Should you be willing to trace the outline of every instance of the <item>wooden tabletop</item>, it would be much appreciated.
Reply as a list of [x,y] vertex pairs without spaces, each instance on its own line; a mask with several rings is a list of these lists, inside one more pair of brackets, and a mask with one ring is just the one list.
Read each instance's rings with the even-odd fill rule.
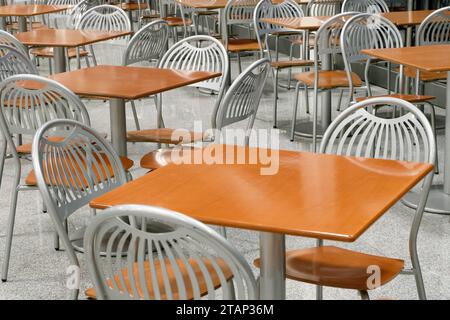
[[[262,164],[210,165],[206,164],[188,165],[169,165],[143,176],[91,201],[90,206],[100,209],[122,204],[137,204],[158,206],[178,211],[206,223],[210,224],[277,233],[350,242],[355,240],[372,224],[432,169],[432,165],[385,160],[357,158],[289,151],[279,151],[279,169],[276,175],[261,175],[261,168],[269,166]],[[236,154],[244,148],[227,146],[227,151],[233,150]],[[248,153],[257,149],[247,149]],[[209,152],[216,146],[210,146]]]
[[330,18],[329,16],[319,16],[315,17],[309,17],[287,18],[264,18],[260,20],[263,22],[281,26],[289,29],[302,30],[307,30],[314,31],[319,29],[322,24]]
[[19,5],[14,5],[0,6],[0,16],[33,16],[45,14],[58,12],[66,10],[72,7],[71,5],[29,5],[21,4]]
[[433,10],[418,10],[416,11],[399,11],[393,12],[381,13],[381,15],[385,17],[398,26],[411,26],[420,25],[425,18],[429,15],[435,11]]
[[[226,4],[227,4],[228,0],[176,0],[176,3],[177,2],[186,6],[187,6],[199,9],[206,9],[208,10],[221,9],[225,8]],[[293,0],[297,3],[302,5],[306,5],[307,4],[309,0]],[[284,0],[273,0],[273,3],[280,3]]]
[[67,47],[76,47],[90,44],[124,36],[132,34],[132,32],[127,31],[115,32],[111,32],[87,30],[54,29],[53,29],[35,29],[35,30],[19,33],[16,36],[24,45],[31,46]]
[[369,49],[362,50],[362,52],[376,58],[412,67],[425,71],[437,72],[438,71],[450,71],[450,45],[435,45],[431,46],[422,46],[387,49]]
[[193,72],[170,69],[162,69],[156,68],[101,65],[94,67],[81,69],[68,72],[51,75],[50,78],[59,82],[77,94],[85,96],[98,96],[131,100],[142,98],[155,94],[206,80],[220,76],[222,73],[206,72]]

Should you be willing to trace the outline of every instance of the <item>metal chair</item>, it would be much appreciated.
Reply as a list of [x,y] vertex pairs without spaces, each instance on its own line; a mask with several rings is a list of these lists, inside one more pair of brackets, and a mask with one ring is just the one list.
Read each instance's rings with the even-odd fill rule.
[[[321,153],[360,157],[422,162],[434,164],[436,146],[433,131],[428,120],[423,113],[410,103],[400,99],[384,97],[370,99],[354,104],[342,112],[332,123],[325,132],[320,149]],[[317,285],[317,298],[322,299],[323,295],[322,286],[328,286],[358,290],[364,300],[369,298],[368,291],[385,284],[401,273],[414,275],[420,300],[426,298],[417,250],[417,236],[434,173],[430,173],[424,179],[420,202],[416,210],[410,231],[409,240],[409,246],[412,269],[405,268],[403,260],[367,254],[332,246],[323,246],[323,240],[318,240],[317,247],[288,251],[286,255],[286,278],[311,283]],[[379,117],[371,111],[381,106],[387,106],[391,108],[401,108],[405,113],[397,118],[389,119]],[[373,273],[368,272],[370,266],[378,266],[380,278],[378,286],[369,280]]]
[[[204,297],[210,300],[221,298],[241,300],[254,299],[258,297],[255,279],[250,267],[242,255],[215,231],[198,221],[179,213],[162,208],[136,205],[125,205],[111,208],[94,218],[86,231],[85,245],[88,269],[94,284],[95,292],[92,288],[87,291],[88,297],[104,300],[121,300],[125,299],[142,300],[198,300]],[[108,243],[106,257],[102,257],[99,245],[102,241]],[[164,225],[167,231],[152,231],[151,226],[156,223]],[[130,238],[134,239],[131,245],[122,245]],[[116,242],[122,254],[113,251]],[[157,252],[152,256],[149,252]]]
[[2,45],[6,45],[14,48],[18,50],[28,57],[29,56],[28,51],[28,49],[14,36],[8,32],[3,30],[0,30],[0,44]]
[[312,0],[308,2],[307,8],[307,12],[308,16],[333,16],[341,12],[341,8],[343,3],[343,0]]
[[[71,119],[57,119],[46,123],[37,131],[33,141],[32,158],[36,182],[55,227],[67,253],[71,266],[80,267],[75,251],[84,252],[83,243],[84,229],[75,231],[73,235],[69,236],[67,225],[67,220],[74,212],[88,204],[90,200],[124,184],[127,180],[126,172],[132,165],[132,161],[125,158],[119,158],[110,143],[88,125]],[[78,288],[72,290],[72,298],[76,299],[78,295]]]
[[[282,2],[278,4],[274,4],[269,0],[264,0],[259,2],[255,9],[254,18],[254,24],[256,33],[260,48],[260,53],[261,57],[265,56],[269,58],[274,72],[274,103],[273,126],[275,129],[277,125],[278,87],[278,75],[281,70],[286,69],[291,69],[295,67],[301,67],[310,66],[315,63],[312,61],[300,59],[301,60],[292,60],[292,54],[289,59],[281,62],[278,58],[278,51],[279,37],[284,35],[291,36],[293,31],[287,31],[286,28],[262,22],[261,19],[266,18],[288,18],[303,17],[303,13],[300,7],[295,2],[288,0]],[[273,57],[271,53],[271,49],[269,45],[269,40],[270,36],[275,36],[275,56]]]
[[[165,68],[190,71],[202,71],[219,72],[223,74],[219,77],[191,85],[200,88],[209,90],[218,93],[215,103],[216,109],[220,102],[224,93],[229,73],[229,63],[227,53],[222,43],[216,39],[212,37],[204,35],[198,35],[183,39],[171,47],[164,55],[158,63],[158,68]],[[165,128],[164,122],[162,116],[162,112],[163,94],[157,95],[157,128],[155,129],[132,131],[128,132],[127,139],[131,142],[149,142],[171,144],[178,144],[182,141],[174,141],[172,138],[172,133],[174,129]],[[203,139],[200,135],[197,139]],[[183,141],[186,143],[192,142],[190,141]]]
[[[376,14],[360,14],[348,20],[343,29],[340,41],[342,49],[342,54],[348,79],[350,86],[350,101],[353,101],[354,84],[351,76],[352,68],[352,64],[356,62],[362,62],[366,63],[365,70],[365,81],[367,89],[367,96],[373,97],[369,79],[369,75],[372,58],[361,52],[364,49],[399,48],[403,47],[403,41],[399,30],[392,22],[387,19]],[[431,123],[433,130],[436,130],[435,125],[435,113],[434,106],[429,102],[435,98],[434,96],[411,94],[403,94],[402,84],[403,82],[403,66],[400,66],[399,73],[399,84],[397,93],[392,93],[388,90],[387,94],[382,96],[387,97],[399,98],[414,104],[428,106],[431,114]],[[364,97],[354,99],[356,101],[361,101],[368,98]]]
[[344,0],[342,7],[342,12],[353,12],[370,13],[372,14],[389,12],[389,8],[384,0]]
[[[125,11],[116,6],[108,5],[101,5],[89,9],[83,14],[76,26],[76,29],[85,30],[112,31],[131,31],[131,23],[128,16]],[[120,38],[99,44],[94,45],[100,47],[106,46],[107,54],[103,54],[104,58],[108,57],[102,64],[120,64],[122,59],[124,49],[129,38],[129,36],[125,36]],[[93,45],[88,46],[92,57],[94,65],[97,65],[97,58],[94,52]],[[115,53],[119,51],[119,55]]]
[[[130,40],[125,51],[122,64],[125,66],[142,62],[158,62],[161,58],[166,50],[168,43],[168,24],[163,20],[156,20],[142,27]],[[136,128],[136,130],[140,130],[139,122],[134,101],[131,101],[132,110]],[[156,96],[155,96],[155,104],[157,103]]]
[[[26,136],[32,138],[40,127],[49,120],[60,118],[76,119],[90,125],[89,116],[85,107],[77,96],[61,85],[54,81],[35,75],[18,74],[2,80],[0,87],[0,126],[5,143],[2,144],[1,159],[2,170],[6,154],[6,150],[8,146],[14,163],[14,175],[9,213],[5,250],[5,257],[2,270],[2,280],[6,282],[7,278],[17,201],[19,191],[35,190],[37,185],[32,172],[28,175],[24,183],[20,183],[22,176],[21,159],[29,157],[31,150],[31,144],[19,144],[14,141],[13,136]],[[30,83],[30,88],[23,86],[24,81]],[[29,63],[28,69],[33,65]],[[59,140],[56,137],[53,141]]]
[[191,132],[181,129],[173,130],[171,134],[172,140],[181,141],[175,148],[158,149],[147,154],[140,160],[140,166],[145,169],[154,170],[171,163],[173,159],[186,152],[191,152],[193,148],[189,146],[184,147],[182,144],[193,142],[190,137],[201,137],[198,139],[207,142],[213,142],[220,143],[223,137],[222,134],[225,127],[245,120],[247,123],[245,130],[245,145],[249,144],[250,135],[256,116],[262,94],[267,77],[271,69],[269,60],[265,58],[255,62],[236,78],[220,102],[216,107],[211,117],[211,129],[201,133]]
[[[357,14],[357,12],[347,12],[338,14],[324,22],[315,35],[314,50],[314,70],[295,74],[294,77],[297,81],[296,85],[291,130],[291,141],[294,141],[296,130],[296,124],[299,90],[301,85],[303,86],[306,111],[309,112],[309,99],[308,94],[309,88],[313,88],[313,106],[312,117],[313,127],[312,134],[304,133],[302,134],[307,137],[313,137],[312,149],[315,153],[317,134],[317,120],[318,98],[319,92],[323,92],[331,90],[349,90],[350,84],[348,80],[346,71],[342,70],[334,70],[334,65],[331,61],[333,56],[341,53],[341,47],[339,43],[342,29],[349,18]],[[353,88],[357,86],[362,86],[362,81],[357,74],[352,72],[351,75]],[[330,70],[323,69],[325,65],[324,61],[328,62]],[[342,103],[339,100],[338,104]]]
[[[237,55],[238,63],[238,72],[242,73],[241,54],[243,52],[258,52],[260,51],[258,40],[252,36],[251,28],[254,21],[254,11],[259,0],[230,0],[225,7],[222,18],[222,28],[223,33],[222,35],[223,41],[228,52],[232,53]],[[247,26],[249,35],[248,38],[231,38],[229,30],[232,26],[239,26]]]

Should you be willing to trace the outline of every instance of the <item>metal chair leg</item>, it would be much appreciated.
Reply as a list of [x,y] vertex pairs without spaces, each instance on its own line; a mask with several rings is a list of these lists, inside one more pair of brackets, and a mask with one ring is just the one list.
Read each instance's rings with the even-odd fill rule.
[[238,66],[238,71],[240,75],[242,72],[242,70],[241,57],[239,52],[237,52]]
[[317,285],[316,288],[316,300],[323,300],[323,286]]
[[277,128],[277,113],[278,101],[277,103],[278,97],[278,69],[275,69],[274,72],[275,72],[274,77],[274,105],[273,124],[273,128]]
[[131,106],[134,120],[136,128],[136,130],[140,130],[140,126],[138,117],[135,104],[134,100],[131,100]]
[[309,96],[308,90],[308,87],[305,83],[304,88],[304,95],[306,111],[307,114],[310,114]]
[[359,294],[360,294],[362,300],[370,300],[370,298],[368,292],[365,290],[359,290]]
[[291,130],[291,139],[290,139],[293,143],[295,136],[295,131],[297,112],[298,106],[298,102],[299,88],[300,84],[298,81],[295,88],[295,97],[294,102],[292,119]]

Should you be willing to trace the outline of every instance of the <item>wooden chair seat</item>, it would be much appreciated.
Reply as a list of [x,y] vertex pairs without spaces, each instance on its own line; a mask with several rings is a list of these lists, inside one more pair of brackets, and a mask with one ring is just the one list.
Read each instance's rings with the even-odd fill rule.
[[[317,247],[290,251],[286,253],[286,277],[290,279],[318,285],[359,290],[368,290],[372,289],[373,282],[369,279],[373,274],[370,270],[369,266],[378,266],[380,269],[380,286],[385,284],[397,276],[402,270],[404,266],[403,260],[371,255],[345,249],[332,246]],[[258,268],[260,263],[258,258],[254,263]]]
[[129,11],[144,10],[148,8],[148,4],[147,3],[143,3],[139,4],[135,2],[132,2],[128,3],[123,3],[116,5],[119,7],[123,10],[125,11]]
[[[192,284],[191,277],[185,264],[181,259],[176,259],[186,289],[186,295],[188,300],[194,299],[194,294]],[[202,296],[208,293],[207,283],[204,278],[203,273],[198,263],[192,259],[188,259],[189,264],[192,268],[195,278],[199,285],[200,296]],[[160,294],[160,299],[165,300],[169,299],[168,295],[166,291],[162,268],[159,259],[154,259],[154,271],[156,275]],[[164,266],[166,270],[173,295],[172,300],[179,300],[180,296],[177,289],[177,280],[171,263],[167,257],[164,261]],[[122,274],[126,288],[121,284],[119,275],[115,275],[114,279],[122,292],[126,293],[133,296],[133,291],[131,287],[131,281],[128,273],[128,269],[123,269]],[[144,273],[150,299],[155,299],[150,264],[147,260],[144,264]],[[211,280],[215,289],[220,288],[221,282],[212,264],[209,260],[203,259],[206,268],[211,276]],[[143,291],[143,284],[140,280],[140,273],[137,263],[134,263],[133,268],[134,279],[137,279],[135,286],[141,299],[145,298]],[[230,280],[233,276],[231,271],[222,259],[216,259],[216,263],[223,272],[226,280]],[[90,299],[96,299],[96,293],[94,288],[90,288],[85,291],[85,295]],[[112,282],[109,278],[108,285],[112,287]]]
[[[44,47],[40,48],[36,48],[31,50],[30,53],[38,57],[51,58],[55,57],[54,56],[53,47]],[[76,51],[76,48],[69,48],[68,51],[68,56],[71,60],[72,59],[77,57]],[[81,50],[80,48],[80,52],[79,56],[82,57],[89,55],[87,54],[89,53],[85,50]]]
[[148,13],[143,13],[142,15],[142,19],[158,19],[160,18],[160,14],[158,13],[152,13],[146,12]]
[[[292,44],[303,45],[304,41],[303,37],[298,37],[291,40]],[[314,47],[315,43],[315,38],[312,33],[309,38],[309,47]]]
[[209,10],[205,11],[200,11],[196,12],[197,15],[202,16],[209,16],[218,15],[219,13],[218,11],[212,10]]
[[[203,133],[184,130],[167,128],[157,128],[155,129],[142,130],[134,131],[129,131],[127,134],[127,140],[130,142],[150,142],[155,143],[174,144],[189,143],[203,140]],[[174,136],[174,134],[178,130],[180,133]]]
[[310,66],[314,65],[314,61],[308,60],[294,60],[290,61],[288,60],[285,60],[281,61],[277,61],[271,62],[271,66],[276,69],[282,69],[296,67]]
[[233,52],[257,51],[259,51],[260,50],[258,41],[255,39],[236,39],[230,38],[228,41],[228,51]]
[[151,170],[155,170],[159,168],[163,167],[173,162],[174,157],[182,157],[186,155],[189,156],[193,155],[192,151],[194,150],[194,147],[188,146],[182,146],[184,147],[167,148],[155,150],[143,156],[140,161],[140,166],[145,169]]
[[[184,23],[182,18],[180,17],[164,17],[166,18],[161,18],[166,21],[169,26],[169,27],[173,27],[184,26]],[[185,19],[185,22],[187,26],[192,25],[192,20],[190,19]]]
[[[70,171],[75,172],[79,172],[78,175],[79,177],[83,177],[81,182],[79,178],[75,178],[76,182],[72,177],[69,178],[70,184],[75,185],[75,184],[80,187],[84,188],[89,186],[89,182],[85,180],[84,175],[80,168],[77,164],[74,169],[74,165],[70,164]],[[29,186],[36,186],[37,182],[34,170],[32,170],[27,176],[25,180],[25,184]],[[119,157],[125,170],[127,171],[134,165],[133,160],[125,157]],[[58,167],[63,168],[68,166],[67,162],[59,160],[58,162],[53,165],[54,168]],[[111,165],[106,157],[102,155],[108,169],[109,174],[113,174],[113,170],[111,167]],[[100,175],[96,168],[93,168],[95,174],[98,180],[102,179]],[[66,177],[62,183],[69,184]],[[106,172],[102,172],[102,176],[105,176]],[[61,181],[56,182],[61,184]],[[86,168],[85,164],[82,165]],[[46,174],[44,171],[44,177]],[[52,182],[55,184],[55,181]],[[98,161],[100,162],[100,158]],[[67,169],[64,171],[68,171]]]
[[379,97],[388,97],[401,99],[407,101],[411,103],[415,103],[428,102],[435,99],[437,97],[425,95],[405,94],[389,94],[391,95],[386,95],[367,97],[359,97],[354,100],[358,102],[363,101],[370,98]]
[[[441,80],[446,80],[447,78],[447,72],[437,72],[421,71],[420,74],[420,80],[424,82],[427,82]],[[407,77],[416,79],[416,73],[417,69],[410,67],[404,67],[404,75]],[[399,72],[399,68],[395,68],[394,70],[398,72]]]
[[[330,89],[342,87],[348,87],[349,83],[346,72],[343,70],[333,70],[327,71],[323,70],[319,72],[319,76],[318,89]],[[314,71],[306,72],[298,73],[294,75],[295,79],[305,84],[309,87],[314,87]],[[362,86],[362,81],[356,73],[352,73],[352,80],[355,87]]]
[[[49,27],[43,23],[42,22],[34,21],[36,22],[32,22],[32,30],[41,29],[49,29]],[[18,22],[14,22],[8,25],[8,27],[12,30],[16,31],[19,30],[19,26]],[[29,22],[27,22],[27,29],[29,26]]]

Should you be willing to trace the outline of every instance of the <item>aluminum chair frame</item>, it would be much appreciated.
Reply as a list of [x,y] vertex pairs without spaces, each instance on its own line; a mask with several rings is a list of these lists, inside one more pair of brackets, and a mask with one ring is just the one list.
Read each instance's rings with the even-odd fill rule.
[[[254,13],[254,26],[260,48],[260,56],[263,57],[267,56],[272,61],[278,61],[278,55],[279,37],[284,34],[289,36],[292,35],[292,31],[288,31],[286,28],[261,22],[260,19],[265,18],[288,18],[303,17],[304,15],[300,6],[292,0],[286,0],[278,4],[274,4],[269,0],[262,0],[256,5]],[[274,99],[273,128],[277,127],[278,90],[278,80],[279,68],[273,68],[274,76],[273,87],[274,85]],[[270,35],[275,37],[275,57],[273,58],[270,51],[269,40]],[[292,55],[291,53],[289,60],[292,60]],[[301,30],[300,34],[305,34]]]
[[342,7],[342,12],[347,12],[351,11],[365,13],[373,13],[371,14],[380,13],[384,13],[389,12],[389,8],[384,0],[344,0]]
[[4,30],[0,30],[0,44],[2,45],[6,45],[12,47],[13,47],[21,52],[28,57],[29,57],[28,49],[13,35],[10,33]]
[[[162,294],[156,281],[152,281],[151,289],[145,275],[145,263],[149,264],[151,270],[155,270],[155,261],[161,265],[169,264],[175,274],[176,286],[171,286],[167,269],[163,267],[159,275],[164,279],[165,287],[164,293],[169,300],[173,299],[175,295],[184,300],[188,297],[186,287],[191,287],[193,292],[193,298],[197,300],[201,299],[200,285],[192,267],[193,263],[198,265],[208,290],[203,296],[209,300],[216,299],[217,295],[213,283],[212,277],[206,266],[205,261],[210,262],[215,273],[220,282],[220,286],[224,298],[242,300],[258,298],[257,287],[252,270],[242,255],[214,230],[200,222],[180,213],[157,207],[137,205],[125,205],[110,208],[94,218],[86,231],[85,244],[88,269],[93,281],[97,297],[101,299],[133,299],[158,300],[162,299]],[[130,286],[131,291],[118,289],[124,286],[125,281],[122,272],[114,273],[113,269],[118,266],[127,270],[129,275],[134,275],[133,266],[137,266],[140,275],[139,279],[131,276]],[[110,251],[115,240],[123,244],[130,236],[134,241],[127,248],[121,247],[127,259]],[[161,231],[155,232],[147,230],[148,226],[155,222],[167,226],[168,232]],[[106,240],[110,243],[106,258],[102,258],[98,244]],[[224,271],[218,263],[217,257],[221,260],[231,272],[233,279],[227,281]],[[188,286],[183,278],[180,265],[186,268],[190,282]],[[156,249],[157,253],[152,258],[148,252],[147,248]],[[156,279],[157,274],[153,274],[151,279]],[[153,296],[149,295],[152,288]],[[106,263],[101,262],[106,259]]]
[[[130,40],[124,53],[122,65],[126,66],[129,65],[140,62],[147,62],[156,61],[157,64],[166,50],[168,44],[169,28],[167,22],[163,20],[156,20],[149,23],[136,32]],[[132,99],[131,104],[136,130],[140,130],[140,126],[135,104]],[[155,105],[158,103],[155,95]]]
[[310,0],[307,5],[307,7],[306,11],[308,16],[333,16],[341,12],[341,8],[343,3],[343,0]]
[[[434,132],[426,116],[414,105],[401,99],[379,97],[366,100],[355,104],[346,109],[333,121],[324,134],[319,152],[324,153],[350,156],[378,158],[405,161],[414,161],[435,164],[436,145]],[[425,177],[422,186],[422,194],[414,216],[409,235],[409,251],[412,265],[412,269],[404,269],[403,274],[411,274],[415,276],[419,299],[426,299],[426,295],[417,250],[417,238],[423,214],[433,177],[433,171]],[[369,109],[387,105],[394,107],[399,107],[408,112],[396,118],[389,119],[378,117]],[[322,299],[322,287],[318,287],[317,297]],[[318,239],[317,246],[323,245],[323,241]],[[367,292],[363,292],[363,297],[368,296]],[[381,142],[385,139],[390,142]]]
[[[93,199],[123,184],[127,181],[126,173],[118,156],[108,141],[89,126],[75,120],[63,119],[57,119],[46,123],[38,130],[33,140],[32,159],[38,186],[48,211],[65,248],[72,266],[80,267],[80,265],[67,230],[67,218],[77,210],[86,205]],[[61,128],[68,134],[64,141],[55,143],[48,141],[47,135],[57,128]],[[60,154],[72,156],[63,158],[67,165],[58,166],[59,170],[51,169],[55,166],[47,159],[58,159]],[[79,289],[73,289],[71,293],[74,300],[78,297]],[[82,185],[78,184],[85,179],[86,183]],[[108,166],[106,160],[108,160],[110,166]],[[79,170],[73,170],[78,166]]]
[[[7,146],[9,145],[12,158],[14,162],[14,176],[9,214],[5,247],[5,260],[3,261],[2,276],[2,281],[6,281],[7,277],[10,257],[16,211],[17,200],[19,191],[30,190],[36,190],[36,186],[30,186],[20,183],[21,175],[21,156],[17,151],[17,147],[12,136],[15,135],[34,136],[40,127],[49,120],[57,118],[73,118],[82,121],[90,126],[90,120],[86,109],[79,97],[60,84],[52,80],[35,75],[18,74],[10,77],[2,81],[0,85],[0,126],[5,142],[2,147],[2,154],[1,164],[3,165]],[[16,82],[29,81],[45,86],[37,90],[33,89],[28,89],[16,84]],[[24,108],[21,103],[25,98],[32,107],[28,107]],[[10,105],[13,100],[15,105]]]

